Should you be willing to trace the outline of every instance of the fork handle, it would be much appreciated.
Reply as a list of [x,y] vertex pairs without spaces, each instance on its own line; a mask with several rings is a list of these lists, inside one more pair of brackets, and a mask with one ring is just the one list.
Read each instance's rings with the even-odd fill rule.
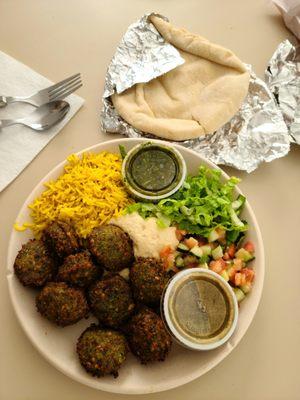
[[[0,96],[0,108],[4,108],[7,104],[6,98],[7,99],[5,96]],[[1,124],[0,126],[1,128]]]
[[3,119],[1,120],[0,121],[0,131],[3,128],[7,127],[11,125],[21,123],[19,120],[9,119]]
[[32,104],[28,98],[24,97],[14,96],[16,97],[10,96],[0,96],[0,108],[2,108],[6,107],[9,103],[18,102],[26,102]]
[[10,103],[18,101],[24,101],[23,98],[19,97],[5,96],[0,96],[0,108],[4,108],[5,107]]

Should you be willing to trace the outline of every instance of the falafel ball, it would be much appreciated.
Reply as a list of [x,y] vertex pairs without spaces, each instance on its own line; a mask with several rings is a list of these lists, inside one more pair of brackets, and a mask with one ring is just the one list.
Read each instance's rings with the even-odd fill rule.
[[56,254],[58,258],[62,259],[66,257],[79,251],[80,247],[79,240],[74,228],[69,224],[65,222],[61,221],[54,221],[44,230],[43,235],[43,239],[48,248]]
[[139,257],[134,263],[130,271],[130,278],[133,290],[133,293],[135,300],[142,303],[150,306],[154,306],[159,304],[162,293],[170,278],[167,272],[164,270],[163,265],[160,261],[154,258],[145,258]]
[[132,318],[125,328],[128,336],[128,340],[131,351],[138,357],[142,364],[146,364],[150,362],[159,361],[164,361],[171,349],[172,341],[171,337],[167,331],[161,318],[151,310],[148,308],[144,307],[135,315]]
[[105,225],[94,228],[90,235],[88,237],[88,248],[99,264],[103,266],[106,269],[113,272],[118,272],[125,268],[130,267],[134,259],[133,248],[132,242],[128,235],[120,227],[113,225]]
[[88,250],[66,257],[62,265],[59,267],[58,272],[56,279],[59,281],[63,281],[68,283],[72,285],[84,288],[88,286],[98,278],[100,277],[100,268],[94,264],[90,254]]
[[128,351],[128,347],[126,339],[124,335],[113,330],[101,328],[93,324],[82,333],[77,342],[77,352],[81,364],[86,371],[94,376],[100,377],[111,374],[116,378],[118,375],[118,371],[126,359]]
[[69,287],[65,282],[49,282],[36,297],[36,307],[42,316],[62,327],[73,324],[77,322],[88,314],[88,305],[84,293],[81,289]]
[[94,314],[99,320],[103,324],[109,327],[116,328],[125,322],[132,314],[135,306],[132,297],[130,286],[121,276],[116,275],[116,276],[99,281],[90,287],[88,294],[91,308]]
[[23,245],[16,258],[14,264],[14,270],[17,277],[24,286],[39,287],[43,286],[48,281],[52,280],[57,270],[56,265],[47,248],[43,242],[35,239],[30,239],[27,243]]

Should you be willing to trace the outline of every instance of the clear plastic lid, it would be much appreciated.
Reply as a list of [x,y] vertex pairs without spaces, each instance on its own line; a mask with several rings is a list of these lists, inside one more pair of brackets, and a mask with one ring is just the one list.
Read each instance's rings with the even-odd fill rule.
[[198,268],[193,268],[178,273],[170,282],[164,294],[162,302],[162,308],[164,320],[172,335],[182,344],[193,349],[203,350],[217,347],[225,342],[232,334],[236,325],[238,312],[237,302],[234,293],[226,281],[221,277],[212,271]]

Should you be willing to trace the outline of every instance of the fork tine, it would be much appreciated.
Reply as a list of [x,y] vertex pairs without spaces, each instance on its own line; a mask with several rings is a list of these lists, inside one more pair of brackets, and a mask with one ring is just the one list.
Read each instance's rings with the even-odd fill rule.
[[56,88],[49,91],[48,90],[48,95],[49,97],[53,96],[59,92],[59,91],[63,90],[67,87],[72,85],[78,81],[80,82],[81,80],[81,78],[80,74],[71,79],[64,83],[59,86],[56,87]]
[[50,102],[51,100],[60,97],[62,93],[64,93],[66,91],[71,89],[75,86],[82,83],[82,81],[81,80],[77,80],[63,87],[59,90],[55,91],[55,92],[50,94],[49,96]]
[[77,77],[69,81],[53,90],[49,92],[48,91],[48,95],[50,99],[55,96],[57,97],[58,96],[60,92],[62,92],[78,83],[81,83],[81,78],[82,77],[78,76]]
[[48,92],[53,91],[53,90],[58,88],[65,84],[66,83],[72,80],[76,77],[80,76],[80,73],[77,73],[73,75],[53,85],[48,88]]
[[81,78],[77,78],[76,80],[71,81],[71,82],[64,85],[61,88],[57,89],[49,94],[50,101],[52,100],[50,99],[60,96],[60,92],[61,93],[78,84],[81,83]]
[[69,89],[64,91],[63,91],[58,94],[56,94],[51,98],[51,102],[52,101],[60,99],[63,99],[69,95],[71,94],[82,86],[82,85],[81,81],[80,83],[66,89]]

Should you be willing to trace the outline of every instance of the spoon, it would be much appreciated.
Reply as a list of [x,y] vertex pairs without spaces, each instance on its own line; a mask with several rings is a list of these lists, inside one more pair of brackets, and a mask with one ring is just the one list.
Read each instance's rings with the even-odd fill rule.
[[16,119],[4,119],[0,120],[0,129],[14,124],[21,124],[30,128],[34,130],[41,131],[49,129],[63,119],[68,112],[70,108],[70,104],[68,102],[61,100],[51,102],[47,103],[37,108],[31,113],[27,117]]

